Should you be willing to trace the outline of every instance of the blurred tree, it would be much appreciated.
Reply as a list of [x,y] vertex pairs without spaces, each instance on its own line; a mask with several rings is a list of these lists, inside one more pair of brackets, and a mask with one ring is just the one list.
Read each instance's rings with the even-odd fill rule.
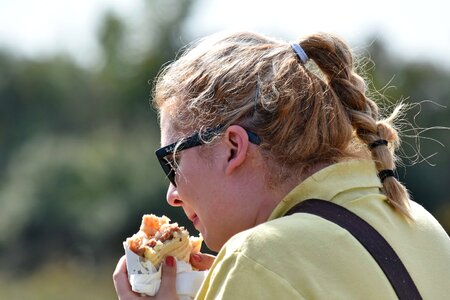
[[10,154],[32,135],[42,132],[55,132],[69,131],[79,127],[84,127],[89,118],[86,114],[86,100],[92,98],[90,94],[89,81],[90,76],[76,66],[66,57],[57,57],[44,61],[37,62],[17,59],[12,56],[3,54],[0,58],[0,118],[1,122],[0,141],[0,174]]
[[[165,202],[162,188],[164,178],[152,170],[160,170],[150,150],[156,146],[145,138],[146,134],[140,130],[129,134],[113,128],[97,131],[82,137],[35,136],[22,146],[14,157],[7,172],[7,178],[0,193],[1,204],[0,219],[0,245],[3,249],[3,257],[2,266],[18,267],[28,270],[41,262],[37,257],[44,260],[50,258],[72,259],[77,256],[94,264],[121,250],[119,236],[124,237],[125,229],[132,226],[137,230],[140,217],[136,211],[159,211]],[[28,256],[31,248],[33,254]],[[115,248],[119,251],[109,251]]]
[[76,65],[69,57],[59,56],[36,60],[17,58],[11,54],[0,52],[0,264],[2,269],[28,272],[50,260],[59,259],[76,259],[91,265],[115,259],[123,252],[121,244],[125,237],[138,230],[142,214],[148,212],[167,215],[174,219],[187,222],[181,211],[166,211],[169,207],[165,202],[165,182],[153,152],[159,145],[158,121],[149,104],[151,85],[147,82],[154,78],[163,62],[173,59],[182,42],[173,37],[180,35],[181,25],[192,1],[154,1],[146,3],[147,9],[138,28],[149,35],[135,34],[132,22],[126,21],[111,13],[107,13],[99,29],[98,39],[104,55],[100,66],[92,69],[84,69]]

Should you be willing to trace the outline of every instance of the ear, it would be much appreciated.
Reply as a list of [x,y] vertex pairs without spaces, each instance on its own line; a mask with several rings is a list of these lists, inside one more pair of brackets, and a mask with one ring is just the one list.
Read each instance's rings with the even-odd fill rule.
[[244,128],[238,125],[232,125],[227,128],[224,134],[223,141],[227,149],[227,159],[225,171],[226,175],[229,175],[239,168],[246,160],[249,146],[249,141],[247,133]]

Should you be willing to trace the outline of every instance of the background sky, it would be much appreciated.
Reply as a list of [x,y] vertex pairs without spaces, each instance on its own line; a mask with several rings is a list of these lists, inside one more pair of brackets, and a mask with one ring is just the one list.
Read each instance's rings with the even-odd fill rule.
[[[326,31],[336,33],[348,41],[353,48],[365,47],[376,39],[384,40],[389,48],[408,60],[431,60],[450,69],[450,2],[445,0],[414,1],[398,0],[359,1],[355,0],[329,1],[305,1],[283,0],[270,1],[258,0],[200,0],[196,4],[186,25],[185,35],[179,38],[187,42],[193,38],[224,29],[242,29],[253,30],[291,40],[316,31]],[[39,0],[0,0],[0,47],[6,48],[18,54],[32,57],[50,55],[56,52],[64,51],[75,57],[78,62],[88,65],[96,61],[98,53],[95,36],[102,14],[109,8],[131,21],[140,19],[145,0]],[[139,24],[135,23],[135,28],[139,31]],[[184,1],[182,0],[164,0],[167,1]]]

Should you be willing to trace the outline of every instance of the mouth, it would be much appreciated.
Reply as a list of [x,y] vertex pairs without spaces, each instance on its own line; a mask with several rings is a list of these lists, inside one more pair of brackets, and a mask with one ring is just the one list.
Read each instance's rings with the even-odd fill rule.
[[188,216],[189,219],[193,224],[196,229],[198,229],[197,226],[199,220],[197,215],[195,214],[191,214],[193,215]]

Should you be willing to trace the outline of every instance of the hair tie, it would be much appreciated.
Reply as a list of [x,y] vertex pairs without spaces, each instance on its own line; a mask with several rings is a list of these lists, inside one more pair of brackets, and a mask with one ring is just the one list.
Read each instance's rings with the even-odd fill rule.
[[396,178],[396,177],[393,170],[388,169],[384,169],[386,170],[383,170],[378,173],[378,177],[379,177],[382,183],[383,183],[384,180],[388,177],[392,177]]
[[372,143],[368,145],[369,149],[371,150],[376,147],[383,145],[386,146],[388,145],[388,141],[383,139],[379,139],[381,140],[377,140]]
[[306,53],[300,45],[296,43],[291,43],[291,46],[294,51],[302,64],[305,64],[308,60],[309,58]]

